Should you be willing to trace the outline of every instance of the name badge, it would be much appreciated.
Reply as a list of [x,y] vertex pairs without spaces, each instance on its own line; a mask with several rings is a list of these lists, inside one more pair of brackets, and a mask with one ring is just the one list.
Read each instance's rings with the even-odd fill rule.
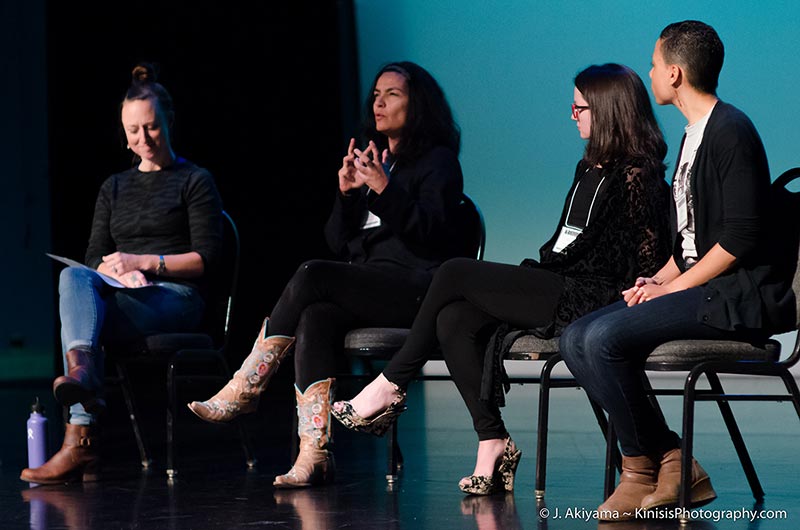
[[564,225],[561,229],[561,231],[553,248],[553,252],[559,253],[576,239],[583,231],[583,229],[567,226],[569,225]]
[[381,219],[369,210],[367,213],[367,217],[364,223],[361,228],[364,229],[368,229],[380,226],[381,224]]

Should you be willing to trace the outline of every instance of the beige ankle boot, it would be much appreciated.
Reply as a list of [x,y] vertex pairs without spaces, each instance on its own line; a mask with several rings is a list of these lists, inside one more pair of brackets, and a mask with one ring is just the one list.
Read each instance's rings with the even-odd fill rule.
[[229,382],[214,397],[202,402],[195,401],[187,405],[197,416],[206,421],[214,423],[222,423],[229,422],[238,415],[255,411],[258,405],[260,395],[266,387],[271,377],[277,370],[286,353],[295,341],[294,337],[279,335],[267,336],[269,319],[265,319],[261,332],[255,342],[251,352]]
[[647,456],[638,456],[632,457],[622,456],[622,471],[619,484],[612,495],[598,508],[598,519],[602,521],[618,521],[634,519],[636,510],[641,507],[642,499],[656,490],[656,479],[659,465],[657,461]]
[[[642,501],[642,508],[646,510],[661,507],[677,505],[679,497],[681,464],[681,449],[672,449],[664,454],[661,460],[657,488],[655,492],[645,497]],[[711,484],[710,478],[696,460],[692,459],[692,468],[690,481],[691,487],[690,503],[692,507],[701,506],[710,502],[716,498],[716,494]]]
[[298,434],[300,438],[300,452],[292,468],[286,474],[276,477],[273,485],[277,488],[298,488],[331,483],[335,474],[335,465],[332,452],[327,447],[332,443],[330,429],[330,413],[335,383],[335,379],[329,378],[313,383],[302,394],[295,385],[298,420]]

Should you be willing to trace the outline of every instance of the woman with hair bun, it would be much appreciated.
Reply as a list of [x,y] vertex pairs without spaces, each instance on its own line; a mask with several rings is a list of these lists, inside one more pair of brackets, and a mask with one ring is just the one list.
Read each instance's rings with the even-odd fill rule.
[[22,470],[21,479],[30,482],[48,484],[95,479],[99,465],[96,426],[97,416],[105,407],[101,390],[104,367],[102,343],[106,337],[121,342],[154,333],[194,331],[200,324],[204,309],[203,290],[205,279],[215,266],[222,244],[222,217],[221,200],[210,172],[174,155],[170,134],[174,116],[172,100],[165,88],[157,82],[153,66],[141,63],[132,70],[132,82],[120,106],[121,123],[130,150],[134,153],[134,167],[110,177],[102,185],[97,198],[85,262],[91,268],[118,281],[123,287],[112,287],[91,269],[67,266],[61,273],[59,282],[61,334],[65,374],[55,379],[53,388],[56,399],[71,410],[62,447],[48,462],[38,468]]

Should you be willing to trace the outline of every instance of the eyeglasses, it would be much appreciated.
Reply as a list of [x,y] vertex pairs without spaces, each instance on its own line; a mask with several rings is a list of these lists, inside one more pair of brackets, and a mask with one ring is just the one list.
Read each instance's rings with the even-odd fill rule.
[[589,106],[577,105],[574,102],[571,106],[573,119],[577,120],[580,114],[583,110],[587,110],[591,108]]

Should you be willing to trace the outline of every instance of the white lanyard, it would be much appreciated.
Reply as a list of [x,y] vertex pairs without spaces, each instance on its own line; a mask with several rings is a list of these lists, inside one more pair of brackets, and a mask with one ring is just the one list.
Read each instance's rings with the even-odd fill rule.
[[597,186],[592,198],[584,227],[569,226],[568,222],[572,209],[575,197],[580,186],[581,182],[578,182],[573,192],[565,219],[564,225],[561,230],[556,242],[553,247],[553,252],[560,253],[579,236],[588,225],[591,218],[591,214],[601,187],[605,180],[605,176],[603,176]]

